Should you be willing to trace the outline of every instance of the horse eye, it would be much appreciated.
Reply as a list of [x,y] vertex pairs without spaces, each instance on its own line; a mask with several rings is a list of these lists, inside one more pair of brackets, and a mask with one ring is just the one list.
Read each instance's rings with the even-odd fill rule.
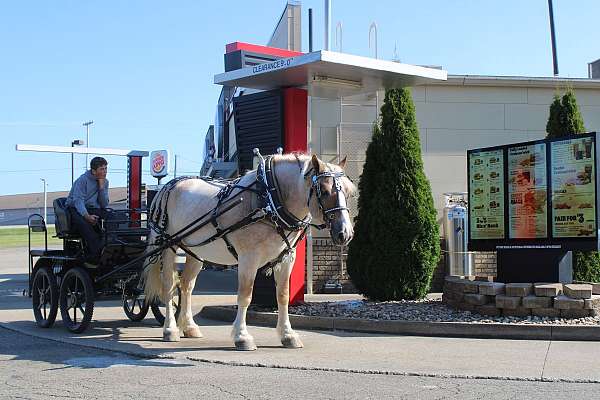
[[330,213],[328,216],[329,220],[334,220],[335,218],[335,217],[334,213]]

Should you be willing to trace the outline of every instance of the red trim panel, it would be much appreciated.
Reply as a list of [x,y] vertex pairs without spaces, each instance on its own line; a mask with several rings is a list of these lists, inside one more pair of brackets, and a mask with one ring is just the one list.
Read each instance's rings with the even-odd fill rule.
[[[306,153],[308,149],[307,134],[307,91],[302,89],[294,88],[283,89],[284,105],[284,150],[286,153],[294,151]],[[290,304],[295,304],[304,300],[305,284],[305,272],[306,238],[298,244],[296,251],[296,259],[290,277]]]
[[251,44],[242,42],[234,42],[226,45],[226,53],[242,50],[274,56],[283,57],[291,57],[301,55],[305,53],[300,52],[277,48],[265,46]]

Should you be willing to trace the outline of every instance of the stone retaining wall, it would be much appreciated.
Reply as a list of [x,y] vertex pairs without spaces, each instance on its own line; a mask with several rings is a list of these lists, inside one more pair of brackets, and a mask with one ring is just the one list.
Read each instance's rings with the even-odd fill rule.
[[551,283],[507,283],[493,282],[492,277],[464,277],[450,276],[445,278],[442,301],[449,306],[464,311],[469,311],[488,316],[506,316],[525,317],[529,316],[546,317],[577,318],[600,315],[600,284],[571,284]]

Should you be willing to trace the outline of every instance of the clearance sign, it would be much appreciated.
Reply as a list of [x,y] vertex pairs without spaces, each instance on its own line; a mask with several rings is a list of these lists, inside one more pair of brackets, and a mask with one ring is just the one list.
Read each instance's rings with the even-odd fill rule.
[[469,233],[469,248],[473,250],[492,250],[498,248],[538,245],[571,249],[598,249],[598,213],[597,178],[598,162],[595,132],[560,138],[518,143],[488,148],[469,150],[467,154]]

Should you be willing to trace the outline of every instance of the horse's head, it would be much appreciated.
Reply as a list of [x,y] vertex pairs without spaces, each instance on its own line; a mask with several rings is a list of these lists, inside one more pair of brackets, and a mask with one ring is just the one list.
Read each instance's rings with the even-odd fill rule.
[[347,160],[345,157],[339,165],[322,162],[314,154],[311,161],[312,165],[312,169],[306,177],[310,179],[311,191],[311,195],[309,201],[309,208],[315,222],[324,224],[329,228],[331,237],[334,243],[340,245],[346,245],[352,238],[354,233],[352,223],[347,206],[347,198],[353,194],[356,190],[354,185],[345,175],[343,169]]

